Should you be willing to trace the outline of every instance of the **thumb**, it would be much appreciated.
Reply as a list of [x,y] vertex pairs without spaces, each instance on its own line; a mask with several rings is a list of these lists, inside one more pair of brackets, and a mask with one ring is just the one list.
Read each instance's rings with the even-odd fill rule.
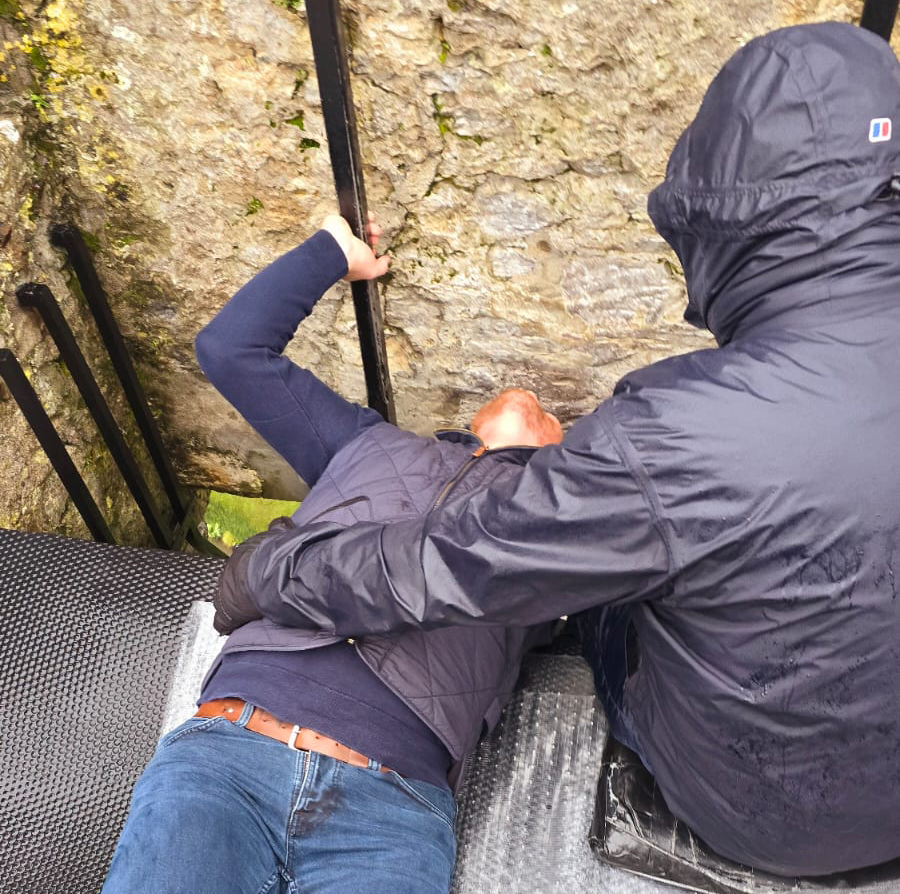
[[391,259],[387,254],[376,258],[373,268],[373,278],[377,278],[384,275],[388,270]]
[[386,255],[376,257],[368,250],[369,254],[367,258],[359,258],[350,262],[348,273],[344,278],[348,281],[373,280],[385,274],[389,266],[390,258]]

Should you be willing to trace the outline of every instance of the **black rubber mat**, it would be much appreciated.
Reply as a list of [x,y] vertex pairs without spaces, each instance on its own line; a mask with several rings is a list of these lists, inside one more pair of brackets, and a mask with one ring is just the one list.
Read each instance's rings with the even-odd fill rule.
[[154,750],[184,622],[192,600],[211,598],[222,561],[158,551],[106,546],[60,537],[0,530],[0,702],[7,719],[0,739],[0,890],[5,894],[97,894],[126,813],[133,783]]

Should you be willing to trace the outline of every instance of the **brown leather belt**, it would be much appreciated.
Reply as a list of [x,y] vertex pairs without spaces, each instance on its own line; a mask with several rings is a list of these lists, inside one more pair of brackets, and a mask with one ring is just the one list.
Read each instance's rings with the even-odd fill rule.
[[[249,730],[274,739],[296,749],[319,753],[360,768],[368,768],[370,761],[368,757],[334,740],[328,738],[310,729],[283,722],[267,711],[255,706],[245,727]],[[203,703],[199,706],[195,716],[207,718],[222,716],[233,722],[239,719],[247,702],[236,698],[222,698]],[[389,768],[383,766],[379,769],[383,774],[392,772]]]

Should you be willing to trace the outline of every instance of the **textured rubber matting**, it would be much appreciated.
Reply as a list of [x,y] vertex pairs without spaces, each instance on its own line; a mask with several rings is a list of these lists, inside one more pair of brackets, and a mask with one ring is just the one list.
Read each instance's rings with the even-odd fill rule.
[[106,546],[53,536],[0,530],[0,699],[6,719],[0,737],[0,889],[3,894],[97,894],[127,810],[132,785],[154,750],[190,602],[211,597],[222,561],[158,551]]

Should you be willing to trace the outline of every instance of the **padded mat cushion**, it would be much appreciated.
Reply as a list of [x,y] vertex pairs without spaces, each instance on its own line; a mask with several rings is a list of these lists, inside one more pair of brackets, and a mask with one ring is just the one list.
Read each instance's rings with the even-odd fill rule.
[[787,892],[822,892],[853,889],[862,894],[895,894],[900,888],[900,860],[868,869],[812,879],[785,878],[752,869],[717,855],[671,814],[652,776],[630,749],[610,737],[604,751],[591,842],[599,858],[611,865],[651,878],[662,879],[686,889],[714,894],[783,894]]

